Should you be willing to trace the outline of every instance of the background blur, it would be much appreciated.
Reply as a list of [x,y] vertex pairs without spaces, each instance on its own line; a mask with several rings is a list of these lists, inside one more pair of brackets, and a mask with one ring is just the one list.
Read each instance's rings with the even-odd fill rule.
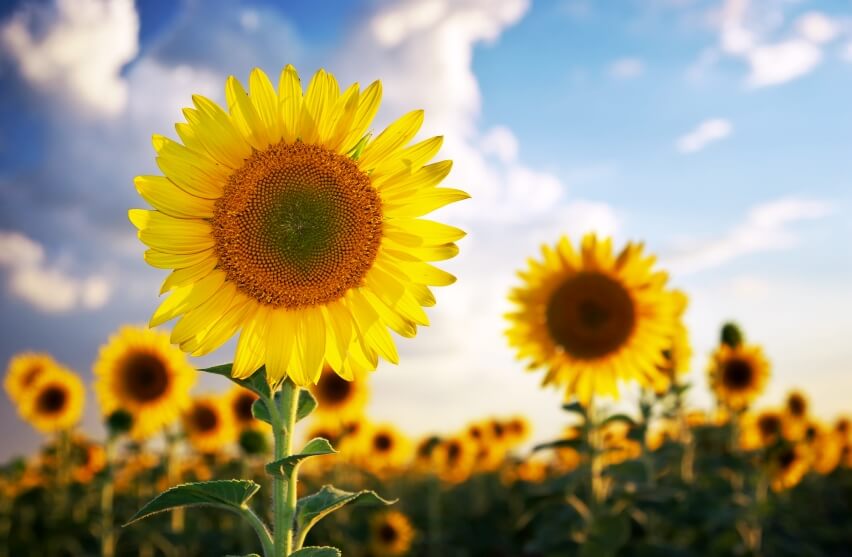
[[[685,320],[692,327],[694,404],[710,406],[703,370],[722,321],[736,319],[752,341],[765,344],[775,375],[763,400],[779,400],[793,385],[806,389],[825,419],[848,410],[852,381],[852,249],[852,151],[852,5],[847,1],[783,0],[647,0],[623,1],[429,0],[357,3],[347,0],[240,2],[235,1],[65,0],[3,2],[0,9],[0,361],[24,349],[46,350],[90,380],[97,347],[122,323],[145,323],[155,307],[163,273],[146,265],[125,210],[142,204],[131,185],[134,175],[156,173],[150,135],[168,134],[195,92],[223,101],[224,78],[232,73],[244,81],[254,65],[276,75],[287,62],[297,66],[305,83],[319,66],[334,72],[342,84],[383,80],[385,94],[376,129],[412,108],[427,109],[423,135],[444,134],[443,157],[456,160],[446,185],[471,192],[473,199],[444,210],[439,219],[469,230],[458,257],[445,266],[459,277],[458,284],[437,290],[438,305],[429,313],[433,323],[413,340],[400,340],[401,365],[381,365],[372,380],[371,417],[392,420],[410,433],[457,430],[470,418],[523,411],[535,419],[536,439],[550,438],[563,427],[560,392],[539,390],[539,376],[524,373],[503,341],[505,297],[516,269],[545,242],[592,229],[615,236],[617,242],[642,239],[692,301]],[[0,459],[31,452],[41,439],[0,400]],[[100,434],[94,397],[89,395],[86,424],[94,434]],[[198,391],[226,389],[227,380],[205,376]],[[201,363],[230,362],[232,343]]]

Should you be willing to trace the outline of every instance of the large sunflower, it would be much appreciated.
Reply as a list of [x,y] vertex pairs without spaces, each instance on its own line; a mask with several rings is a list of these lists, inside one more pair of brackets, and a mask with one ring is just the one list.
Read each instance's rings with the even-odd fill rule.
[[80,420],[84,408],[85,396],[85,389],[79,377],[72,372],[61,368],[54,368],[40,374],[35,381],[21,397],[19,405],[19,411],[22,417],[38,430],[47,433],[70,429]]
[[555,247],[543,246],[543,261],[529,260],[529,270],[518,273],[526,284],[511,291],[510,300],[519,307],[507,316],[512,323],[507,333],[510,344],[517,348],[518,358],[531,360],[531,367],[543,367],[548,369],[543,383],[563,386],[567,396],[575,395],[585,405],[595,392],[618,396],[616,381],[634,379],[647,386],[654,386],[664,362],[664,351],[670,348],[675,328],[675,307],[673,295],[664,289],[667,278],[665,273],[652,270],[654,258],[643,254],[641,244],[628,243],[619,254],[613,254],[611,239],[600,240],[594,233],[583,237],[580,252],[574,249],[564,236]]
[[370,548],[377,557],[392,557],[404,555],[409,551],[414,537],[415,532],[409,520],[403,513],[396,511],[390,511],[374,516],[370,524]]
[[363,413],[367,402],[368,391],[364,376],[350,381],[345,379],[333,371],[330,367],[326,367],[315,385],[311,386],[310,390],[317,400],[317,412],[333,416],[340,420],[345,421],[355,420],[363,417]]
[[232,414],[228,411],[226,398],[221,395],[207,395],[195,398],[190,406],[184,413],[182,418],[184,427],[189,443],[198,451],[204,453],[215,453],[236,440],[237,433]]
[[722,343],[713,355],[709,370],[710,384],[718,400],[731,409],[738,410],[747,407],[765,388],[769,375],[769,364],[760,347],[742,344],[734,347]]
[[103,415],[107,416],[120,409],[129,412],[133,417],[132,437],[139,440],[149,437],[177,419],[190,403],[190,391],[196,380],[197,373],[181,351],[170,345],[168,335],[143,328],[126,326],[119,329],[100,350],[94,369],[96,380],[94,387],[99,400]]
[[277,92],[261,69],[251,71],[248,93],[234,76],[226,81],[227,112],[205,97],[193,96],[194,107],[183,110],[188,123],[176,124],[181,142],[154,136],[158,165],[165,176],[142,176],[135,179],[136,189],[156,210],[131,210],[129,216],[147,247],[146,260],[155,267],[174,270],[162,287],[171,293],[151,318],[152,327],[180,316],[170,339],[195,356],[212,352],[240,330],[232,375],[246,378],[264,364],[272,383],[289,376],[299,385],[315,384],[325,363],[348,380],[377,366],[378,356],[395,363],[399,357],[388,329],[408,338],[416,335],[416,326],[429,324],[423,308],[435,302],[429,287],[452,284],[454,277],[428,263],[453,257],[464,231],[420,217],[438,208],[469,196],[460,190],[436,187],[451,169],[450,160],[427,165],[443,143],[439,136],[409,146],[423,122],[423,111],[411,111],[373,138],[368,131],[380,103],[381,85],[377,81],[362,92],[356,83],[341,93],[334,75],[318,70],[304,94],[296,70],[288,65],[281,73]]
[[5,389],[13,402],[19,403],[22,397],[36,380],[44,372],[60,367],[48,354],[28,352],[16,355],[10,359],[4,383]]

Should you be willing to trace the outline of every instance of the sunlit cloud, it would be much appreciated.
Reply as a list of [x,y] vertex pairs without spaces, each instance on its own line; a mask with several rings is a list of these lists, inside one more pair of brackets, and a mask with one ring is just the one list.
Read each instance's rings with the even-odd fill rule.
[[679,138],[676,142],[676,149],[680,152],[686,154],[698,152],[703,149],[708,145],[726,138],[733,132],[733,126],[731,122],[726,119],[720,118],[713,118],[701,122],[696,128]]

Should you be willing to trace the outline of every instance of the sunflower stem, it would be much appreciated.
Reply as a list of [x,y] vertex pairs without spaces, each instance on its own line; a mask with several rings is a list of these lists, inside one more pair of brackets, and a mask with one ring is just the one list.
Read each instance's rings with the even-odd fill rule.
[[[294,547],[294,523],[297,501],[298,466],[295,466],[286,480],[278,476],[273,476],[274,544],[275,557],[286,557],[298,547]],[[269,403],[271,416],[274,432],[274,460],[279,460],[293,454],[294,429],[297,420],[298,404],[300,389],[297,385],[280,391],[281,397],[277,405],[274,401]],[[286,410],[287,414],[283,415]]]
[[114,502],[114,467],[116,438],[112,435],[108,435],[105,445],[106,475],[102,488],[101,495],[101,528],[100,532],[101,538],[101,557],[114,557],[115,551]]

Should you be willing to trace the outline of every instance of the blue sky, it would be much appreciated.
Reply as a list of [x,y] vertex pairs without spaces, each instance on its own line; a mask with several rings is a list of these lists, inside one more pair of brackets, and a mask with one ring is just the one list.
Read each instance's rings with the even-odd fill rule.
[[[224,78],[232,72],[244,80],[255,64],[274,74],[291,62],[306,76],[321,66],[337,73],[342,82],[384,80],[385,100],[376,127],[412,108],[427,109],[426,132],[446,135],[445,155],[457,161],[447,183],[473,193],[473,199],[438,215],[471,231],[452,267],[460,282],[439,292],[432,325],[412,341],[400,341],[402,365],[381,367],[373,378],[373,415],[398,422],[412,432],[449,431],[480,415],[523,412],[533,414],[540,438],[560,430],[559,393],[539,390],[537,376],[523,373],[501,337],[505,291],[514,283],[513,272],[545,242],[591,229],[614,235],[618,242],[642,239],[692,299],[687,318],[695,348],[693,403],[708,406],[703,371],[721,321],[740,320],[752,340],[765,344],[776,376],[761,404],[776,404],[793,385],[809,391],[826,419],[849,408],[852,313],[850,238],[852,114],[852,7],[846,2],[795,0],[650,0],[625,2],[493,0],[419,0],[407,2],[296,2],[47,0],[5,3],[0,10],[0,258],[1,360],[25,349],[48,350],[89,380],[98,345],[123,322],[144,323],[155,306],[161,273],[145,266],[125,209],[141,205],[132,188],[133,175],[156,172],[149,141],[152,133],[169,134],[194,91],[222,100]],[[4,398],[0,405],[1,457],[29,451],[40,441]],[[97,432],[97,407],[90,395],[86,424]],[[198,390],[223,390],[225,382],[208,377]],[[228,361],[228,346],[203,362]]]

